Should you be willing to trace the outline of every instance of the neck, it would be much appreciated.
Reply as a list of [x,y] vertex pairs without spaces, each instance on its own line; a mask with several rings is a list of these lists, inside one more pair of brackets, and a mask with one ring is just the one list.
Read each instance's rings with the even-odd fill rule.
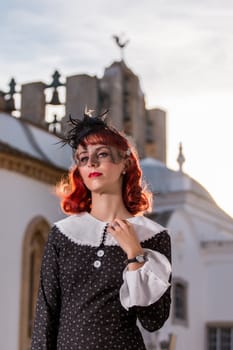
[[92,208],[90,214],[96,218],[102,221],[110,222],[114,220],[116,218],[126,219],[133,216],[125,207],[124,203],[123,202],[122,196],[118,194],[106,194],[92,193]]

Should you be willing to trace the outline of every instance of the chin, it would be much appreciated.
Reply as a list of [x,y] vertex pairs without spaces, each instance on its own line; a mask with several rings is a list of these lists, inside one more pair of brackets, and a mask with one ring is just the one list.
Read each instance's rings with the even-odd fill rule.
[[[91,192],[101,194],[109,194],[118,193],[119,188],[118,183],[116,186],[116,183],[106,183],[104,184],[96,181],[94,184],[94,182],[86,184],[86,186]],[[121,193],[121,190],[120,191]]]
[[103,186],[99,185],[95,184],[97,185],[90,184],[92,185],[86,185],[86,187],[87,187],[89,191],[97,193],[100,193],[105,191],[105,188]]
[[100,186],[90,186],[89,189],[92,192],[100,195],[107,194],[112,194],[113,192],[113,188],[111,188]]

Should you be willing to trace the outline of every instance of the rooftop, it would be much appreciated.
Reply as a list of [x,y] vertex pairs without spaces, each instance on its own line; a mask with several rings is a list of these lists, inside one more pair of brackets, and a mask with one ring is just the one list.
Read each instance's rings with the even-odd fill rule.
[[175,171],[168,168],[165,164],[158,160],[151,158],[146,158],[141,161],[141,166],[143,170],[144,177],[147,183],[154,194],[165,194],[173,192],[189,191],[195,193],[209,201],[216,203],[212,197],[206,189],[200,184],[188,175],[180,171]]
[[16,118],[4,113],[0,113],[0,150],[7,151],[13,153],[17,152],[41,161],[60,168],[66,169],[70,167],[72,161],[72,157],[70,147],[66,146],[62,147],[59,143],[60,138],[46,130],[20,118]]

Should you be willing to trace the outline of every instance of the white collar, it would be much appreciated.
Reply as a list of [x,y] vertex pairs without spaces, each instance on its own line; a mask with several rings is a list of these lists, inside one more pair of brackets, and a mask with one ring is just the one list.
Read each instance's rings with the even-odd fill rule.
[[[104,229],[107,223],[108,222],[101,221],[97,219],[87,212],[76,214],[70,216],[55,223],[55,225],[60,231],[63,234],[73,242],[82,245],[86,245],[96,247],[100,245],[102,238]],[[126,219],[134,225],[135,231],[141,243],[142,242],[151,238],[158,233],[159,233],[167,229],[153,221],[143,216],[137,216]],[[111,234],[107,234],[105,242],[105,245],[111,246],[114,245],[118,245],[118,243]]]

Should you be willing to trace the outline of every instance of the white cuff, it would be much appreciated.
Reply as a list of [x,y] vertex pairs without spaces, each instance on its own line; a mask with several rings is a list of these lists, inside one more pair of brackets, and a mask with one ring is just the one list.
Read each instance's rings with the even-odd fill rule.
[[171,273],[171,265],[166,256],[156,251],[148,249],[144,249],[146,256],[147,260],[142,267],[136,270],[130,271],[126,267],[123,272],[123,283],[120,289],[120,300],[123,307],[127,310],[133,306],[147,306],[152,304],[158,300],[165,292],[170,285],[168,281]]

